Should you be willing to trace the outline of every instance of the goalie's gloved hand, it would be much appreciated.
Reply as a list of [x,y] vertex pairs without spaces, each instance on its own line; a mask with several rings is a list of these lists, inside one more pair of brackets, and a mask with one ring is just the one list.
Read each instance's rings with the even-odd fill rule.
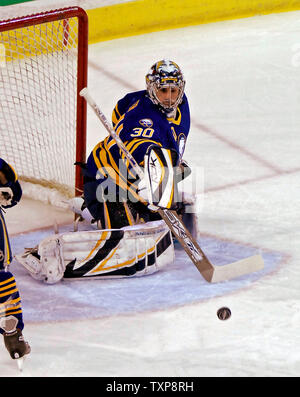
[[13,192],[11,188],[9,187],[0,187],[0,206],[1,206],[5,208],[9,206],[11,206],[13,198]]

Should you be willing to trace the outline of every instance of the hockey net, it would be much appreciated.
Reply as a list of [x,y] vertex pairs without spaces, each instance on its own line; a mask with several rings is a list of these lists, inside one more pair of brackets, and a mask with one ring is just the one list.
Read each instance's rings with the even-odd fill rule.
[[19,177],[25,193],[33,198],[51,201],[51,192],[57,191],[67,198],[79,194],[82,188],[82,179],[79,167],[74,166],[75,161],[85,161],[86,123],[86,103],[79,95],[80,90],[87,85],[88,20],[85,11],[78,7],[70,7],[0,22],[0,156],[13,166]]

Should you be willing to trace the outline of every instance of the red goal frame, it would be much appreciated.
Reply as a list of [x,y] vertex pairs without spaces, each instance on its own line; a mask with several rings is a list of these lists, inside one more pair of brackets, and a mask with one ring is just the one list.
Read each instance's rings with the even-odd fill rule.
[[[67,7],[65,8],[52,10],[30,15],[0,21],[0,32],[26,27],[59,20],[66,20],[70,18],[78,18],[78,47],[77,70],[77,109],[76,132],[76,162],[86,162],[86,135],[87,113],[87,107],[85,99],[78,94],[83,88],[87,86],[88,62],[88,16],[84,9],[77,7]],[[83,187],[83,179],[80,167],[76,167],[75,174],[75,195],[80,195]]]

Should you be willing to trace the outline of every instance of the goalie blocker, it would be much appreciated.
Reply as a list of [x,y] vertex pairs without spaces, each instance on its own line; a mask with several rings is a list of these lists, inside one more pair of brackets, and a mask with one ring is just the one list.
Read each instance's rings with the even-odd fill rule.
[[38,246],[32,249],[28,249],[21,255],[17,255],[16,259],[27,269],[33,278],[52,284],[59,282],[62,278],[67,279],[116,278],[142,276],[154,273],[168,264],[174,261],[174,248],[170,230],[163,221],[154,221],[144,224],[130,226],[115,230],[103,230],[70,232],[54,235],[42,240]]
[[0,206],[7,207],[11,206],[13,198],[13,194],[14,196],[12,189],[9,187],[0,187]]
[[180,163],[179,157],[176,151],[172,149],[166,149],[152,144],[148,149],[144,157],[144,175],[141,179],[138,186],[138,194],[149,203],[149,209],[155,210],[162,209],[166,209],[179,210],[183,205],[182,201],[183,197],[178,190],[178,183],[192,173],[186,162],[182,161]]

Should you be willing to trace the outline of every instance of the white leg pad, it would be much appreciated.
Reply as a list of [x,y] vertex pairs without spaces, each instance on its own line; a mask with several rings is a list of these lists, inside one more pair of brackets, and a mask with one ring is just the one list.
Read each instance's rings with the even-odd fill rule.
[[63,278],[70,279],[99,278],[115,278],[135,276],[141,276],[153,273],[174,261],[175,256],[172,238],[169,229],[163,221],[154,221],[149,223],[126,227],[115,230],[99,230],[71,232],[53,235],[45,239],[39,244],[37,249],[27,251],[22,255],[15,256],[17,260],[28,270],[32,277],[50,284],[56,283]]
[[16,255],[16,260],[23,265],[34,279],[41,280],[49,284],[53,284],[61,280],[64,274],[65,269],[65,265],[63,261],[62,250],[60,239],[60,235],[55,234],[55,235],[45,238],[37,247],[30,250],[27,249],[22,255]]

